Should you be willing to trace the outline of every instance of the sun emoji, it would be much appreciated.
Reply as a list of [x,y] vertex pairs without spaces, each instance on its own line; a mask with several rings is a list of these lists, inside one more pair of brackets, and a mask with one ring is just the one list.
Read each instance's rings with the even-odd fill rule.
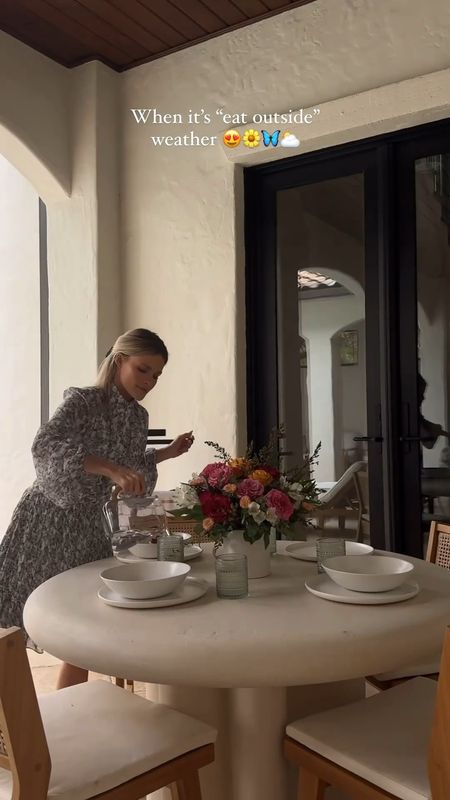
[[260,136],[259,132],[253,129],[249,129],[245,131],[243,138],[243,143],[246,147],[253,148],[259,146],[260,142]]
[[282,136],[282,138],[285,138],[291,135],[290,131],[285,131]]

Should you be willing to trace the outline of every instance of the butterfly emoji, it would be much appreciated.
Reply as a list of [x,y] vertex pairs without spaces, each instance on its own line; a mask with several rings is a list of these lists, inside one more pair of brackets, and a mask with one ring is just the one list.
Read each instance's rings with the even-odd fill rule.
[[271,134],[264,130],[261,131],[263,138],[263,142],[266,147],[270,146],[271,143],[275,148],[278,144],[280,134],[280,130],[276,130]]

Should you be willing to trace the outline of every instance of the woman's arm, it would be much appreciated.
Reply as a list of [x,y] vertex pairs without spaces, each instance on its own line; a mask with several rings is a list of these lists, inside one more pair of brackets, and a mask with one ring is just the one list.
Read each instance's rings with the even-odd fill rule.
[[146,490],[146,484],[144,475],[129,468],[118,465],[107,459],[91,455],[87,455],[84,460],[83,465],[86,472],[90,474],[103,476],[108,478],[111,482],[120,486],[123,491],[128,494],[143,495]]
[[182,434],[177,437],[167,447],[161,448],[156,451],[156,464],[168,459],[177,457],[187,452],[192,445],[194,438],[191,431]]
[[92,425],[95,412],[90,406],[83,393],[76,389],[70,389],[65,393],[64,400],[50,420],[40,428],[33,443],[32,452],[39,486],[44,494],[60,507],[68,508],[86,500],[90,494],[95,497],[101,478],[105,477],[112,482],[120,486],[124,492],[132,494],[143,494],[145,490],[145,480],[144,475],[133,469],[116,464],[107,459],[89,454],[89,430]]
[[49,421],[43,424],[36,435],[32,447],[32,454],[39,486],[43,493],[56,504],[64,508],[72,506],[81,501],[87,492],[92,489],[94,478],[85,472],[84,463],[87,454],[84,442],[89,425],[92,421],[90,416],[88,403],[82,393],[74,388],[65,393],[63,401]]

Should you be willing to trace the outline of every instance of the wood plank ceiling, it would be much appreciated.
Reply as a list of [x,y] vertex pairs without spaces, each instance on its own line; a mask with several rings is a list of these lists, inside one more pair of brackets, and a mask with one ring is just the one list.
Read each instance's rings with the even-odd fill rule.
[[307,4],[315,0],[0,0],[0,29],[70,69],[91,60],[99,60],[118,71],[123,71],[181,49],[301,5]]

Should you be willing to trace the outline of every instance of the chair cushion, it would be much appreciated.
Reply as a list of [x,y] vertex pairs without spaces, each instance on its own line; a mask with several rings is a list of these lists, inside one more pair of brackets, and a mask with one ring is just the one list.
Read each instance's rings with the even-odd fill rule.
[[437,682],[424,678],[417,678],[361,701],[297,720],[286,727],[287,735],[327,759],[403,800],[427,800],[431,797],[427,774],[427,756],[436,696]]
[[374,677],[381,682],[386,681],[400,679],[404,677],[415,677],[432,675],[440,672],[440,654],[436,654],[436,658],[429,662],[419,663],[390,672],[376,674]]
[[[156,704],[102,680],[98,680],[65,689],[39,697],[39,703],[48,743],[52,766],[48,798],[52,800],[86,800],[190,751],[215,741],[217,732],[209,726],[162,704]],[[5,770],[0,770],[0,800],[11,800],[11,775]]]

